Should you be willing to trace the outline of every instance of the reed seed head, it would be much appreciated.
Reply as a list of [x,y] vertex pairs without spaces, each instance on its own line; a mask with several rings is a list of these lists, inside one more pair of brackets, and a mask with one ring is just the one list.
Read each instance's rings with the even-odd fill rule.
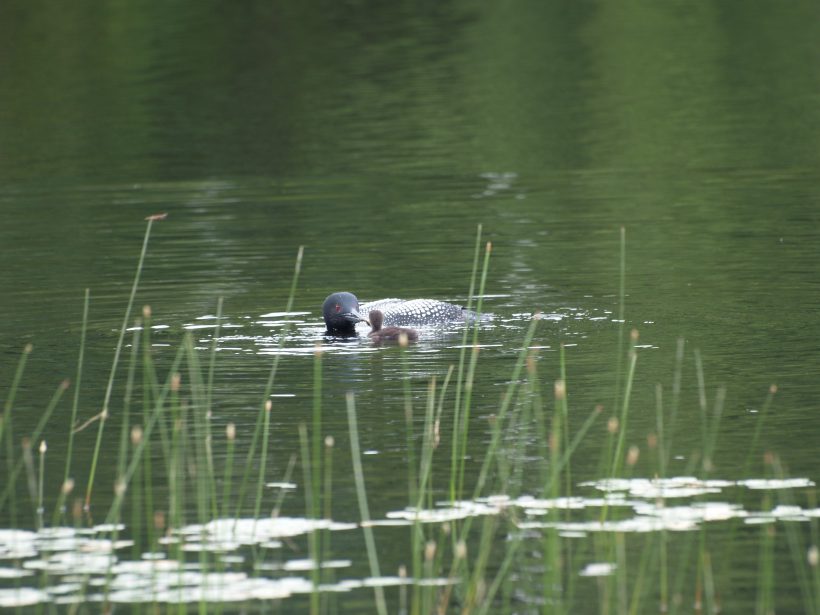
[[407,569],[405,565],[400,565],[398,569],[398,575],[401,579],[405,579],[407,576]]
[[526,364],[527,372],[530,374],[534,374],[536,370],[534,351],[527,355]]
[[492,251],[492,242],[490,241],[489,240],[486,244],[486,250],[487,254],[490,254]]
[[334,447],[335,445],[335,440],[333,436],[331,435],[327,435],[324,440],[325,447],[329,449]]
[[152,222],[154,221],[158,221],[166,219],[168,215],[167,212],[161,212],[163,213],[159,213],[147,216],[144,220]]
[[431,540],[426,543],[425,548],[425,560],[429,562],[435,558],[436,550],[437,547],[436,542]]
[[180,388],[181,380],[181,373],[176,372],[172,375],[171,382],[171,391],[178,392]]
[[627,454],[626,463],[631,467],[635,466],[639,458],[640,450],[637,446],[633,445],[629,449]]
[[314,353],[316,356],[320,356],[323,352],[323,346],[321,342],[317,342],[315,345],[314,349]]
[[656,433],[650,432],[647,436],[647,444],[649,449],[653,450],[657,447],[658,443],[658,437]]
[[638,342],[639,338],[639,332],[638,330],[633,328],[630,333],[630,339],[633,344]]
[[442,534],[445,536],[449,536],[452,528],[450,523],[448,522],[443,522],[441,528]]
[[818,545],[811,545],[808,550],[807,555],[807,560],[809,564],[812,568],[817,568],[818,564],[818,560],[820,559],[820,555],[818,552]]
[[147,320],[151,318],[152,312],[150,305],[144,305],[142,309],[143,319]]
[[440,419],[436,419],[433,426],[433,449],[437,449],[440,443]]
[[40,455],[44,455],[46,453],[47,449],[47,444],[45,440],[40,441],[39,450]]
[[31,343],[27,343],[24,348],[24,354],[30,354],[33,350],[33,346]]
[[769,392],[773,395],[777,393],[778,388],[776,384],[772,384],[769,388]]
[[226,436],[229,441],[234,441],[236,437],[236,428],[235,424],[231,422],[227,424],[226,429]]
[[408,337],[405,332],[401,332],[398,338],[398,342],[399,346],[403,347],[407,347],[408,343]]
[[99,416],[101,421],[106,421],[109,415],[107,408],[105,408],[100,412]]
[[465,540],[459,540],[456,545],[455,552],[455,557],[457,560],[466,559],[467,555],[467,546]]
[[80,498],[75,498],[72,505],[72,517],[75,521],[78,525],[82,518],[84,507],[83,500]]
[[555,380],[554,387],[554,391],[555,399],[561,401],[566,398],[566,384],[564,380]]
[[609,418],[607,425],[607,429],[608,433],[613,434],[617,433],[619,429],[619,420],[615,415]]
[[161,510],[156,510],[153,515],[153,522],[155,529],[162,531],[165,527],[166,521],[165,512]]
[[120,477],[115,482],[115,495],[118,497],[123,497],[127,489],[127,484],[124,478]]
[[272,408],[272,400],[268,399],[265,403],[265,411],[267,412],[271,412]]
[[131,430],[130,436],[132,445],[137,446],[142,442],[143,434],[143,428],[139,425],[134,425]]
[[75,483],[73,478],[67,478],[63,483],[62,488],[61,486],[61,491],[64,497],[66,497],[73,491]]
[[61,382],[60,387],[61,391],[65,391],[69,388],[71,383],[70,379],[66,378]]

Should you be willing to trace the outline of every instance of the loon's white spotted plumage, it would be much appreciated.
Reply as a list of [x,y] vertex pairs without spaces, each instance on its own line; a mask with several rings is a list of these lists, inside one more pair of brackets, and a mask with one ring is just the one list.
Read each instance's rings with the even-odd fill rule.
[[391,298],[360,304],[356,296],[348,291],[333,292],[326,298],[322,307],[323,317],[326,324],[328,333],[346,336],[356,335],[356,324],[366,322],[370,311],[375,310],[382,312],[384,326],[391,327],[438,325],[474,320],[476,315],[458,305],[431,299],[420,299],[406,300]]
[[394,298],[387,298],[360,305],[360,313],[365,317],[373,310],[380,310],[384,316],[384,326],[418,326],[444,324],[468,319],[470,314],[461,306],[433,299],[418,299],[406,300]]

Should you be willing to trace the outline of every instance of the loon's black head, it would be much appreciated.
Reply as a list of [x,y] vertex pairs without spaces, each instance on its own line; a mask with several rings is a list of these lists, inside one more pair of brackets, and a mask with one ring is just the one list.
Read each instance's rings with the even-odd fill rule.
[[355,335],[355,324],[359,322],[368,322],[359,313],[359,304],[356,296],[348,292],[337,292],[328,296],[323,304],[323,316],[329,333],[345,335]]

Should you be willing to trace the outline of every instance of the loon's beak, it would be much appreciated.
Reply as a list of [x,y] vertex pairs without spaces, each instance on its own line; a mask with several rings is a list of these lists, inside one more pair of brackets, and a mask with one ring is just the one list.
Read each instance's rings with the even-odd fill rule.
[[359,322],[366,322],[369,326],[369,322],[361,316],[357,310],[349,310],[351,311],[344,314],[343,313],[343,317],[348,320],[355,324]]

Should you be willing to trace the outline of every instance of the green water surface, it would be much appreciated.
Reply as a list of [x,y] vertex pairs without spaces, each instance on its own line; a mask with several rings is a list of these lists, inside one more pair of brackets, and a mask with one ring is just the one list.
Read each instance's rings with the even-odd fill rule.
[[[467,473],[474,476],[487,440],[487,416],[495,410],[532,314],[543,313],[534,344],[546,392],[558,377],[558,347],[566,343],[571,423],[579,427],[596,403],[612,409],[617,365],[620,228],[626,232],[625,331],[641,333],[629,442],[645,449],[647,434],[655,429],[655,384],[671,387],[677,339],[686,339],[679,431],[670,473],[683,472],[701,438],[693,350],[701,351],[710,405],[719,386],[726,386],[726,402],[711,476],[732,480],[762,476],[762,453],[744,467],[757,416],[771,384],[779,387],[760,447],[778,454],[792,476],[820,480],[820,41],[820,5],[816,2],[330,2],[60,2],[11,0],[0,6],[0,401],[6,398],[20,352],[28,342],[34,347],[14,408],[14,433],[30,432],[59,381],[76,373],[84,288],[90,288],[91,308],[79,413],[83,420],[99,412],[148,214],[168,212],[168,219],[154,224],[136,305],[152,306],[158,362],[166,366],[186,329],[193,331],[205,362],[212,330],[191,327],[209,323],[223,297],[225,324],[216,363],[213,418],[216,454],[225,456],[224,426],[235,422],[241,443],[249,441],[279,334],[298,247],[305,249],[295,306],[299,322],[286,342],[274,389],[269,480],[280,480],[298,445],[297,426],[311,420],[314,344],[331,344],[324,361],[324,431],[337,439],[334,519],[359,518],[350,474],[344,392],[356,392],[372,516],[407,505],[405,427],[402,368],[396,348],[373,349],[365,339],[344,344],[324,339],[319,307],[330,291],[351,290],[361,299],[430,297],[466,303],[477,224],[493,245],[484,308],[495,317],[482,327]],[[419,426],[427,382],[457,361],[461,334],[430,332],[407,355]],[[47,508],[54,506],[61,480],[71,408],[68,394],[47,428]],[[100,510],[109,503],[124,366],[119,372],[100,476]],[[745,611],[744,590],[755,585],[757,543],[750,537],[737,548],[745,560],[723,599]],[[578,479],[595,479],[606,430],[603,419],[578,453]],[[96,428],[78,433],[74,463],[79,484],[89,470]],[[409,558],[405,539],[382,543],[383,568],[391,573]],[[338,549],[365,576],[366,563],[359,536],[339,539]],[[801,612],[795,580],[787,571],[779,581],[784,612]],[[31,528],[34,519],[22,480],[16,525]],[[292,514],[305,514],[300,490],[286,504]],[[367,608],[371,594],[359,593],[348,608]],[[522,596],[535,595],[521,573]]]

